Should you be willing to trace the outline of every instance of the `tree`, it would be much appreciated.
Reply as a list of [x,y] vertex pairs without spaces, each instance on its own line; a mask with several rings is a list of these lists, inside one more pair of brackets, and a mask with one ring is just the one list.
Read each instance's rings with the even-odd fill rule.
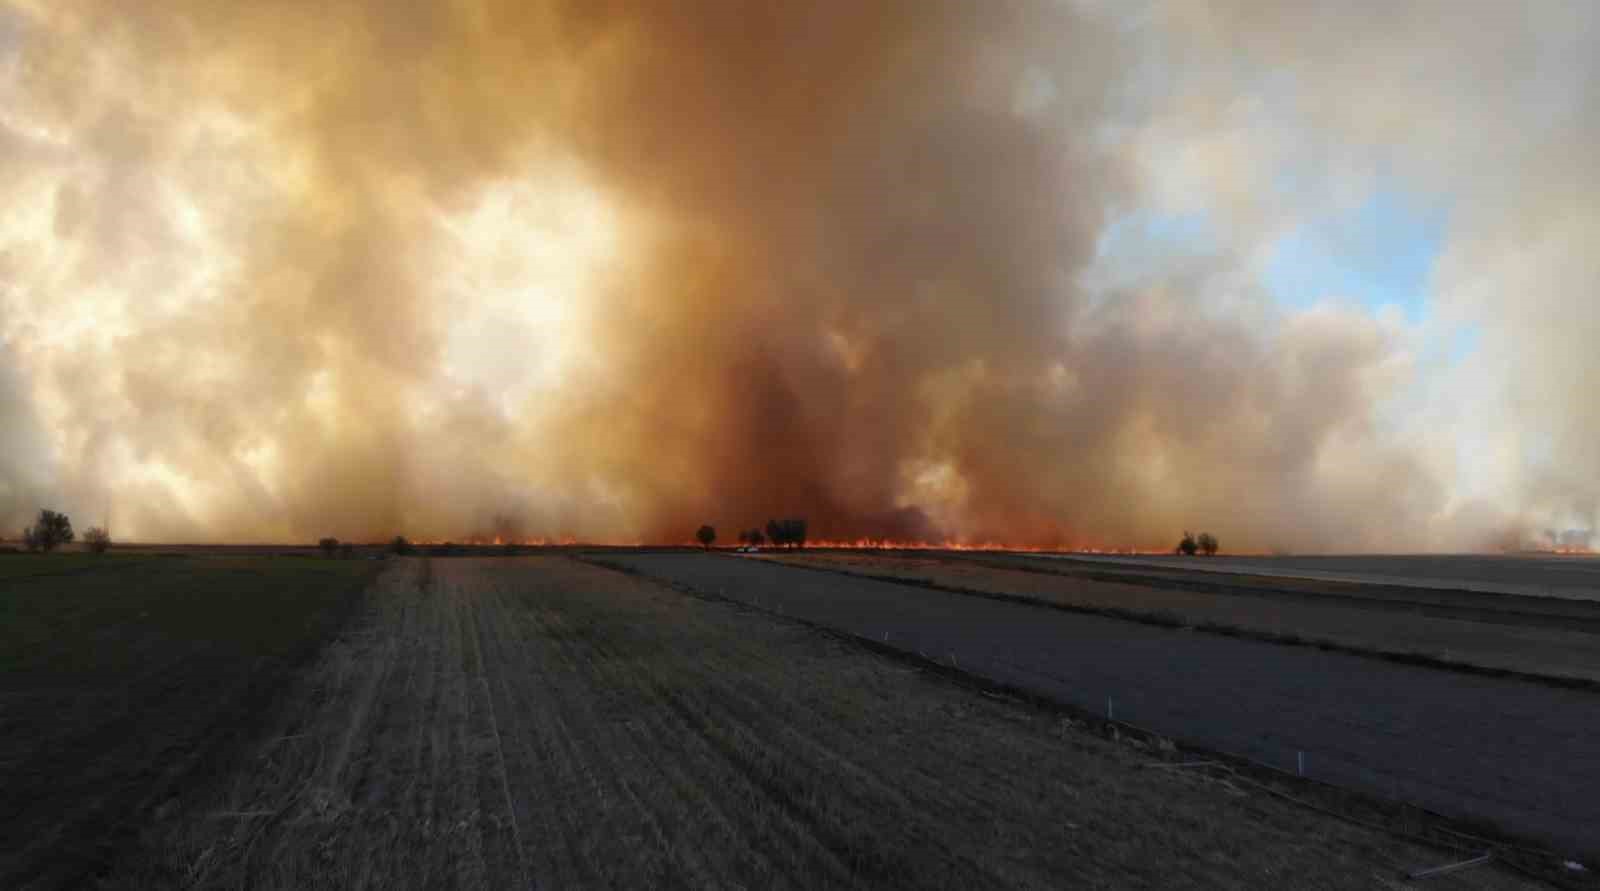
[[83,540],[91,552],[98,554],[106,552],[113,543],[108,531],[100,527],[92,527],[84,533]]
[[703,525],[696,531],[696,538],[707,550],[716,538],[716,531],[711,525]]
[[1204,532],[1199,535],[1197,543],[1200,551],[1207,556],[1214,556],[1219,547],[1218,540],[1208,532]]
[[753,547],[761,547],[765,542],[765,537],[760,529],[753,529],[748,531],[748,543]]
[[65,514],[45,509],[41,509],[35,524],[23,530],[23,541],[28,550],[49,552],[62,544],[71,543],[75,537],[69,518]]
[[802,518],[790,518],[782,520],[769,520],[767,524],[767,537],[774,546],[793,547],[803,547],[806,540],[806,521]]
[[403,536],[397,536],[391,541],[391,551],[397,555],[407,555],[412,553],[412,544]]
[[1182,539],[1176,549],[1176,553],[1188,556],[1193,556],[1197,551],[1199,546],[1194,535],[1186,530]]
[[326,556],[333,556],[338,548],[340,543],[338,539],[333,537],[323,537],[318,542],[318,547],[323,551]]

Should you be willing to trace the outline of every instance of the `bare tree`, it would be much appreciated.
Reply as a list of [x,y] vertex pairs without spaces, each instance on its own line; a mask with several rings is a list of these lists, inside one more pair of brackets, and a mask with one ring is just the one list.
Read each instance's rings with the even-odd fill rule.
[[65,514],[42,508],[33,526],[23,529],[23,541],[28,550],[48,552],[63,544],[71,543],[75,537],[70,520]]
[[697,531],[696,538],[708,551],[710,546],[714,541],[716,537],[715,529],[709,525],[703,525]]
[[1204,532],[1199,535],[1197,543],[1199,550],[1207,556],[1214,556],[1219,548],[1219,543],[1217,539],[1208,532]]
[[98,554],[106,552],[112,544],[112,540],[108,531],[100,527],[92,527],[84,533],[83,540],[85,544],[91,552]]

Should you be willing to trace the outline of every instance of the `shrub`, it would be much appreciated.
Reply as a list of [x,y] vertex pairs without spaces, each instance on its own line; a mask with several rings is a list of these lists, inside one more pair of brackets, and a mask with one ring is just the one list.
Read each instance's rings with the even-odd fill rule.
[[108,531],[100,527],[92,527],[84,533],[83,540],[85,544],[91,552],[98,554],[106,552],[113,543]]

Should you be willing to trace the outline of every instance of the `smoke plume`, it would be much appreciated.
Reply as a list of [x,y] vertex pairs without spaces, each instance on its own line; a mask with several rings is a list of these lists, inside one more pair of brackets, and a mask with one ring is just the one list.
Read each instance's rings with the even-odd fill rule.
[[[1183,528],[1210,528],[1229,549],[1365,550],[1470,549],[1524,541],[1536,530],[1600,526],[1599,242],[1596,12],[1580,4],[1408,3],[1383,12],[1250,4],[621,2],[249,3],[0,2],[0,360],[0,523],[10,530],[40,506],[62,507],[82,523],[108,511],[121,538],[207,541],[490,537],[683,542],[705,521],[730,534],[777,516],[807,516],[812,536],[1106,547],[1167,547]],[[1421,315],[1371,309],[1364,294],[1312,293],[1287,303],[1263,283],[1274,245],[1378,191],[1399,191],[1448,218]]]

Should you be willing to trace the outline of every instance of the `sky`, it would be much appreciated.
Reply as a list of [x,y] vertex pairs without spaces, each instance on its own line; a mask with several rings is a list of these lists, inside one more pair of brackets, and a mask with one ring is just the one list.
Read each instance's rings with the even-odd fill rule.
[[685,542],[704,521],[725,532],[804,515],[815,538],[1165,549],[1186,529],[1213,531],[1230,551],[1482,551],[1552,544],[1600,546],[1600,299],[1599,8],[1567,2],[1246,3],[1180,2],[585,3],[478,0],[410,6],[367,0],[331,4],[0,0],[0,531],[13,538],[42,506],[68,511],[79,527],[108,521],[119,540],[219,542],[411,538]]

